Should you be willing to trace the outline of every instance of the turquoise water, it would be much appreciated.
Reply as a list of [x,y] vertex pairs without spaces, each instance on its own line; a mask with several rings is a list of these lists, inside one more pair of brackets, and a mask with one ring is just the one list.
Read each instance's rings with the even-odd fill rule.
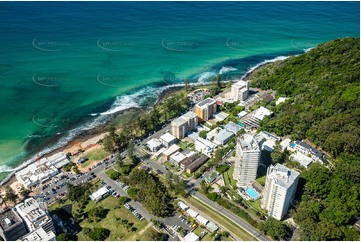
[[67,141],[84,130],[93,128],[108,119],[112,113],[131,107],[152,105],[161,90],[170,85],[181,83],[184,78],[188,78],[193,82],[207,82],[211,76],[219,74],[226,80],[241,76],[251,68],[264,61],[283,56],[302,53],[320,43],[344,36],[359,36],[359,2],[209,2],[154,2],[150,3],[128,2],[39,2],[0,2],[0,83],[1,87],[0,106],[2,113],[0,117],[0,172],[10,171],[38,153],[42,154]]
[[249,188],[245,189],[245,190],[250,197],[255,200],[258,199],[259,195],[255,190],[251,188]]

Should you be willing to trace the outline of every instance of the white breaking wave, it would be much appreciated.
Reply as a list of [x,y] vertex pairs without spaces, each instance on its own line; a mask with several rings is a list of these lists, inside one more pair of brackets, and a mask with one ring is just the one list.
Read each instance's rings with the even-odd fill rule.
[[242,75],[241,79],[242,81],[245,77],[256,69],[263,65],[267,64],[268,63],[272,63],[277,61],[284,60],[290,57],[291,56],[279,56],[272,59],[266,60],[265,60],[252,67],[243,75]]
[[223,74],[228,72],[237,70],[237,68],[231,67],[224,67],[224,66],[219,70],[219,74]]
[[202,73],[199,77],[197,81],[199,82],[197,83],[204,83],[208,80],[207,79],[211,78],[211,77],[216,75],[216,73],[214,72],[206,72]]
[[1,165],[0,168],[0,173],[5,172],[11,172],[15,170],[15,169],[6,165]]

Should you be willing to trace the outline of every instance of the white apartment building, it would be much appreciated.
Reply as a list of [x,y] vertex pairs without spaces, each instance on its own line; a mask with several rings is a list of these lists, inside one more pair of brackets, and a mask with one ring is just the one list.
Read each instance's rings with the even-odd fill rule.
[[242,80],[237,82],[231,86],[231,97],[236,101],[241,100],[239,101],[243,101],[247,99],[249,91],[249,85],[250,87],[249,81],[242,81]]
[[251,184],[256,178],[258,166],[260,159],[261,152],[259,146],[257,142],[253,136],[249,134],[245,134],[237,139],[236,151],[236,155],[235,166],[233,174],[234,179],[236,180],[239,187],[245,187]]
[[13,210],[13,211],[18,213],[25,223],[30,233],[40,228],[43,228],[46,233],[52,232],[55,233],[55,230],[53,225],[52,220],[40,206],[38,202],[33,198],[28,198],[22,203],[17,204]]
[[262,196],[261,204],[262,208],[267,210],[269,216],[274,218],[278,220],[281,220],[288,210],[291,202],[293,198],[296,191],[299,177],[299,172],[295,171],[284,166],[280,164],[270,165],[267,171],[267,176],[266,180],[265,187],[262,193],[263,197]]

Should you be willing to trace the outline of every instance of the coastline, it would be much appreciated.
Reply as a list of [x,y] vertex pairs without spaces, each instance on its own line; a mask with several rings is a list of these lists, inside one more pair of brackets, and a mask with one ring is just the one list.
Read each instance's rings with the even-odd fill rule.
[[[183,82],[175,85],[169,86],[160,92],[159,96],[156,101],[152,106],[146,107],[131,107],[121,111],[111,114],[112,116],[104,123],[100,125],[89,130],[85,130],[80,133],[70,140],[66,144],[44,154],[40,157],[45,157],[50,156],[54,154],[71,148],[75,145],[78,145],[82,143],[89,143],[89,146],[93,145],[105,135],[107,134],[107,130],[108,125],[116,119],[121,118],[127,116],[130,112],[134,111],[139,112],[138,115],[145,112],[149,111],[150,108],[157,105],[164,100],[170,96],[173,95],[182,89],[184,85]],[[236,78],[233,80],[229,80],[221,81],[226,83],[231,82],[238,80],[250,80],[250,78],[254,72],[269,64],[276,62],[282,61],[288,58],[289,56],[280,56],[269,60],[265,60],[256,65],[251,68],[245,73],[238,78]],[[14,182],[16,172],[21,169],[22,165],[20,165],[19,168],[15,168],[15,170],[8,174],[7,177],[0,181],[0,186],[7,186]],[[204,83],[193,83],[189,85],[195,88],[208,85]],[[35,160],[24,166],[25,167],[35,162]],[[89,141],[94,140],[91,142]]]

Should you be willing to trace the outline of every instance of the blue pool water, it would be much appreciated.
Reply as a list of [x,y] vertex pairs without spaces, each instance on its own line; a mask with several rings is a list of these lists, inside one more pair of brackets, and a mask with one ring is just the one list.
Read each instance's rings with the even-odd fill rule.
[[254,189],[250,188],[246,188],[245,190],[250,197],[255,200],[259,197],[259,195]]
[[295,143],[291,143],[290,146],[292,148],[294,148],[296,144]]
[[243,128],[246,126],[242,123],[240,122],[236,123]]

